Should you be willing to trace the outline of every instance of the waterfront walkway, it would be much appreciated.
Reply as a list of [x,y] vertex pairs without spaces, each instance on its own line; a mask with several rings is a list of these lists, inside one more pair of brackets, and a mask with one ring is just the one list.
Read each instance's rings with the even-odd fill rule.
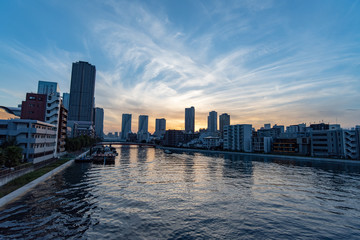
[[212,150],[200,149],[184,148],[168,147],[160,146],[159,149],[166,149],[171,151],[175,151],[196,152],[205,153],[226,154],[233,154],[250,156],[269,157],[273,158],[290,159],[298,160],[303,161],[313,161],[334,162],[349,163],[354,164],[360,164],[360,161],[358,160],[342,159],[322,158],[304,156],[282,155],[273,154],[253,153],[240,152],[228,151]]

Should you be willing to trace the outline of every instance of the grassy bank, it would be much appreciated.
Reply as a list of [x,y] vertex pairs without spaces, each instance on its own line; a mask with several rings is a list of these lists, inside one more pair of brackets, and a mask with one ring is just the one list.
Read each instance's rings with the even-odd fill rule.
[[32,172],[26,174],[15,179],[0,187],[0,198],[16,190],[21,187],[38,178],[54,169],[72,159],[72,157],[65,157],[61,158],[57,161]]

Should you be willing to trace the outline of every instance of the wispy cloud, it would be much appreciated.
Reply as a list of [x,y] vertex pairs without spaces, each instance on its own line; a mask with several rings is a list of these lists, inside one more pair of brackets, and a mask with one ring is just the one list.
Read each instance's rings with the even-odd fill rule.
[[[323,120],[331,121],[341,115],[345,124],[354,124],[355,120],[346,120],[359,118],[359,112],[345,110],[354,108],[354,103],[359,101],[359,80],[356,69],[360,60],[358,43],[352,37],[339,44],[336,39],[321,35],[313,26],[297,27],[297,22],[293,23],[290,15],[280,14],[283,3],[272,1],[249,1],[194,1],[185,15],[192,19],[188,21],[185,16],[175,17],[168,13],[170,3],[166,1],[162,4],[138,1],[104,1],[94,2],[83,7],[92,16],[82,15],[83,52],[76,52],[56,46],[47,47],[44,51],[37,51],[18,43],[11,45],[3,44],[0,50],[30,68],[38,69],[33,75],[46,80],[59,81],[65,90],[69,90],[70,82],[71,61],[86,60],[97,65],[96,96],[96,105],[105,108],[105,131],[120,131],[121,113],[132,113],[136,129],[137,115],[148,114],[150,118],[150,130],[154,128],[155,117],[166,117],[168,128],[183,128],[184,107],[196,106],[196,127],[206,127],[206,116],[209,111],[228,112],[232,117],[232,123],[253,123],[256,127],[267,122],[285,124]],[[352,5],[347,14],[353,14],[356,5]],[[331,29],[331,26],[322,26],[322,29]]]

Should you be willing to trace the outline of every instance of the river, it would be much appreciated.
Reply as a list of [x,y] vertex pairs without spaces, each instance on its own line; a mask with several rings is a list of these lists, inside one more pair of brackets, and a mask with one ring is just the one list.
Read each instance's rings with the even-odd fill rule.
[[124,146],[117,149],[119,154],[114,165],[97,165],[89,163],[77,163],[42,183],[22,197],[0,209],[0,239],[200,239],[360,239],[360,164],[307,161],[226,154],[180,153],[166,154],[160,149]]

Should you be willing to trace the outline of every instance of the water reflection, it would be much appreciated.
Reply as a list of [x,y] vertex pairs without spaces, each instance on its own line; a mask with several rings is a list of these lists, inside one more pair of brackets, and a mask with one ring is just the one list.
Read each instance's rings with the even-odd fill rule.
[[115,165],[109,166],[86,164],[75,164],[40,185],[34,190],[0,210],[0,238],[45,239],[53,238],[106,239],[237,239],[241,238],[266,239],[321,238],[334,239],[346,239],[355,238],[360,234],[358,220],[360,216],[360,166],[355,164],[325,163],[268,157],[249,156],[228,154],[176,153],[169,155],[158,149],[124,146],[117,148],[118,154]]

